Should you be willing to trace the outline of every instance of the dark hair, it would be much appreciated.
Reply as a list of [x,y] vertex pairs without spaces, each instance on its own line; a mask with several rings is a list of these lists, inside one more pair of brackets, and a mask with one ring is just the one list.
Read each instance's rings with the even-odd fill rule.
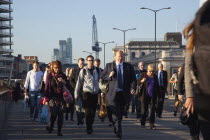
[[80,61],[84,61],[84,58],[80,58],[79,57],[78,62]]
[[39,65],[39,62],[38,61],[34,61],[33,64],[34,65],[35,64]]
[[62,65],[60,61],[56,60],[57,61],[53,61],[52,64],[52,70],[51,70],[54,74],[53,66],[54,68],[54,64],[55,65],[59,66],[57,67],[61,69],[59,70],[62,71]]
[[100,59],[95,59],[94,61],[98,62],[99,63],[100,63]]
[[50,69],[50,66],[47,65],[46,68]]
[[87,61],[89,57],[90,59],[90,56],[93,60],[95,58],[91,55],[88,55],[86,58]]

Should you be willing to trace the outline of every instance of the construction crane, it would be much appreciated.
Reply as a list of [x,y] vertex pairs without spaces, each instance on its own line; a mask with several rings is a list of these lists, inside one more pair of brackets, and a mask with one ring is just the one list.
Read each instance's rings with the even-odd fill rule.
[[98,59],[99,57],[99,53],[102,49],[103,48],[99,47],[98,37],[97,28],[97,24],[96,19],[94,14],[92,18],[93,19],[92,34],[92,51],[94,51],[96,55],[95,58]]

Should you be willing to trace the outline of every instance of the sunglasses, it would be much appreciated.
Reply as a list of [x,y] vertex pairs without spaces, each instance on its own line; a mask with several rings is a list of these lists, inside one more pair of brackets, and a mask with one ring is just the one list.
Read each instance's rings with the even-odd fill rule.
[[148,72],[153,73],[155,71],[150,71]]
[[95,61],[93,60],[86,60],[89,61]]

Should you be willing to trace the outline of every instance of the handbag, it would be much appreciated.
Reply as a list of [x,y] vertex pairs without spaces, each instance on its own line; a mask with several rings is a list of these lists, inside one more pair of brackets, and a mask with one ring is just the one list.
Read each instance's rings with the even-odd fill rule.
[[101,101],[100,110],[99,108],[98,117],[99,119],[104,120],[108,115],[107,108],[105,102],[105,98],[104,97],[100,97],[102,98]]
[[[101,79],[99,79],[99,87],[102,93],[107,93],[109,89],[109,81],[105,81]],[[114,71],[114,67],[113,69],[114,65],[114,61],[112,64],[111,62],[111,67],[112,71]]]
[[99,87],[102,93],[107,93],[109,85],[109,82],[106,82],[101,79],[99,79]]
[[[146,82],[144,82],[139,85],[137,85],[137,87],[136,91],[138,96],[142,96],[144,87],[144,83]],[[146,78],[146,74],[144,72],[144,78]]]
[[187,108],[183,106],[182,106],[180,114],[180,120],[183,125],[189,125],[189,124],[192,120],[192,114],[189,115],[185,112],[187,112]]
[[49,116],[48,118],[49,114],[48,111],[49,113],[49,111],[46,105],[43,105],[42,110],[39,121],[41,123],[48,123],[49,121]]
[[70,92],[66,87],[67,86],[63,86],[63,97],[65,102],[69,104],[71,104],[73,102],[73,98]]

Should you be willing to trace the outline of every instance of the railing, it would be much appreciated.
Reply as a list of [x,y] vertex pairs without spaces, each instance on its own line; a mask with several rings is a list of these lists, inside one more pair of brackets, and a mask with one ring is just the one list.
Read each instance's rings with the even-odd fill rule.
[[[9,103],[11,103],[11,96],[9,91],[5,90],[6,91],[1,91],[0,94],[0,109],[2,114],[0,116],[0,128],[1,130],[4,126],[7,119],[8,109]],[[1,86],[0,88],[2,88]]]
[[4,60],[13,61],[13,57],[10,57],[0,56],[0,61]]
[[13,28],[13,25],[11,25],[4,23],[0,23],[0,26]]
[[8,7],[2,6],[0,6],[0,9],[11,11],[13,11],[13,9]]
[[13,0],[0,0],[0,1],[13,3]]
[[[0,40],[0,45],[2,45],[3,43],[3,45],[7,44],[10,45],[11,44],[12,46],[13,42],[14,41],[9,42],[11,41]],[[4,49],[0,48],[0,51],[7,51],[5,52],[9,51],[7,52],[13,52],[13,50],[8,49]]]
[[0,17],[3,18],[11,19],[12,21],[13,17],[1,14],[0,13]]
[[14,36],[13,35],[13,33],[11,33],[4,31],[0,31],[0,35]]

